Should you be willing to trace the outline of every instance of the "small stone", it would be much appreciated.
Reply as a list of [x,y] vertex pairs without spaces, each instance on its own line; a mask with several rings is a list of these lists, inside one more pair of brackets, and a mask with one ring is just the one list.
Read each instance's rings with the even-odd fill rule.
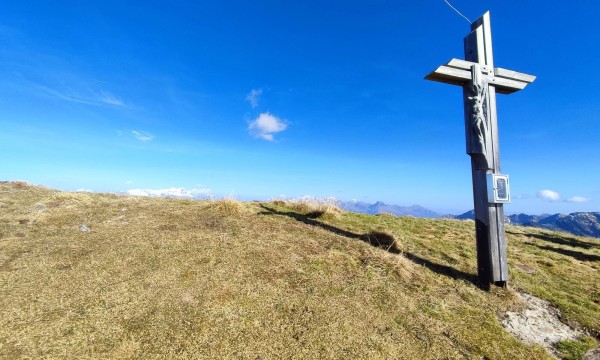
[[536,272],[536,269],[529,265],[520,263],[517,263],[516,266],[518,268],[524,272],[528,274],[532,274]]
[[593,348],[595,349],[591,349],[586,352],[582,360],[600,360],[600,348]]
[[82,226],[81,224],[80,231],[83,232],[88,232],[90,231],[89,227],[85,224],[83,224]]
[[35,210],[39,213],[45,212],[49,209],[48,208],[45,204],[39,203],[37,203],[33,206],[35,206]]

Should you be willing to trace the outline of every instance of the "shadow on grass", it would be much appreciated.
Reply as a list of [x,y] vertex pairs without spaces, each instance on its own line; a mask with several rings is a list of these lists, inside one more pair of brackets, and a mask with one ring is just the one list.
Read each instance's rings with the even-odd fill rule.
[[302,214],[290,211],[278,211],[261,204],[260,206],[267,211],[258,213],[262,215],[278,215],[290,217],[305,224],[321,228],[338,235],[353,239],[357,239],[366,242],[375,247],[381,248],[391,253],[398,254],[400,253],[396,245],[396,241],[392,235],[381,232],[374,231],[366,234],[358,234],[329,225],[315,219],[321,216],[324,212],[317,211],[306,214]]
[[290,217],[296,220],[312,226],[319,227],[341,236],[355,239],[359,239],[360,235],[323,223],[314,219],[317,218],[323,214],[322,212],[314,212],[307,214],[302,214],[291,211],[278,211],[263,204],[260,205],[265,211],[258,214],[263,215],[278,215]]
[[439,264],[418,256],[414,254],[408,252],[404,252],[405,257],[410,260],[417,264],[422,265],[426,267],[430,270],[438,274],[450,277],[454,279],[458,279],[467,281],[472,283],[477,286],[479,286],[479,283],[477,275],[464,272],[456,269],[450,266]]
[[545,234],[527,233],[521,233],[508,231],[506,232],[515,235],[525,235],[526,237],[535,238],[543,241],[550,242],[555,244],[568,246],[573,247],[577,247],[585,249],[589,249],[594,247],[598,247],[599,245],[583,242],[574,238],[568,237],[561,237],[553,236]]
[[572,257],[577,260],[582,261],[600,261],[600,256],[591,254],[587,254],[582,252],[565,249],[547,246],[535,245],[541,249],[555,252],[563,255]]
[[[375,231],[362,235],[347,231],[321,222],[314,219],[322,214],[310,213],[305,215],[290,211],[278,211],[261,204],[260,206],[267,211],[259,213],[262,215],[278,215],[287,216],[309,225],[319,227],[341,236],[353,239],[358,239],[366,242],[375,247],[382,248],[390,253],[399,254],[401,253],[397,247],[396,242],[393,235],[382,232]],[[478,276],[458,270],[450,266],[439,264],[408,252],[402,252],[405,257],[415,263],[424,266],[433,272],[455,279],[459,279],[467,281],[479,287]]]

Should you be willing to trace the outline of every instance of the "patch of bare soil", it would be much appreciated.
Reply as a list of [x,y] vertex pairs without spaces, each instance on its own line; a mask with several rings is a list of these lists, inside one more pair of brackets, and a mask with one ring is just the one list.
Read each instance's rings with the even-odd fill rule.
[[526,306],[522,312],[507,312],[502,322],[503,326],[514,336],[525,343],[533,344],[531,343],[539,344],[553,354],[558,355],[554,345],[560,341],[569,340],[573,340],[582,334],[577,331],[572,329],[568,326],[560,321],[560,311],[546,301],[531,295],[517,291],[518,297],[524,302]]

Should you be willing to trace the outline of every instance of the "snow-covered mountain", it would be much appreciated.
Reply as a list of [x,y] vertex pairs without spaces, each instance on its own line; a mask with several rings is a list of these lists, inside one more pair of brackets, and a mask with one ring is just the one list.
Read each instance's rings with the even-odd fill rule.
[[212,194],[211,190],[206,188],[195,188],[189,189],[183,188],[179,188],[171,187],[173,188],[157,189],[132,189],[125,191],[129,195],[137,196],[160,197],[173,197],[180,198],[199,199],[203,199],[210,198]]
[[361,213],[370,214],[389,213],[398,216],[406,216],[406,215],[423,218],[435,218],[440,217],[440,214],[418,205],[414,205],[406,207],[397,205],[387,204],[380,201],[373,203],[369,203],[358,201],[350,201],[348,202],[343,202],[339,205],[344,210]]

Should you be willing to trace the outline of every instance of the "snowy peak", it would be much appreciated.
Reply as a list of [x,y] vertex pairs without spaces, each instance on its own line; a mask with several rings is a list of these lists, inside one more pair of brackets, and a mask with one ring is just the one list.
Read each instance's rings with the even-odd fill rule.
[[345,210],[355,212],[375,215],[382,213],[387,213],[399,216],[411,216],[423,218],[435,218],[440,217],[440,214],[418,205],[407,206],[392,205],[379,201],[370,204],[365,202],[355,201],[351,201],[349,202],[342,202],[341,207]]
[[137,196],[158,197],[173,197],[178,198],[201,199],[205,199],[210,197],[212,193],[210,189],[204,188],[196,188],[188,189],[171,187],[173,188],[157,189],[132,189],[125,192],[129,195]]

